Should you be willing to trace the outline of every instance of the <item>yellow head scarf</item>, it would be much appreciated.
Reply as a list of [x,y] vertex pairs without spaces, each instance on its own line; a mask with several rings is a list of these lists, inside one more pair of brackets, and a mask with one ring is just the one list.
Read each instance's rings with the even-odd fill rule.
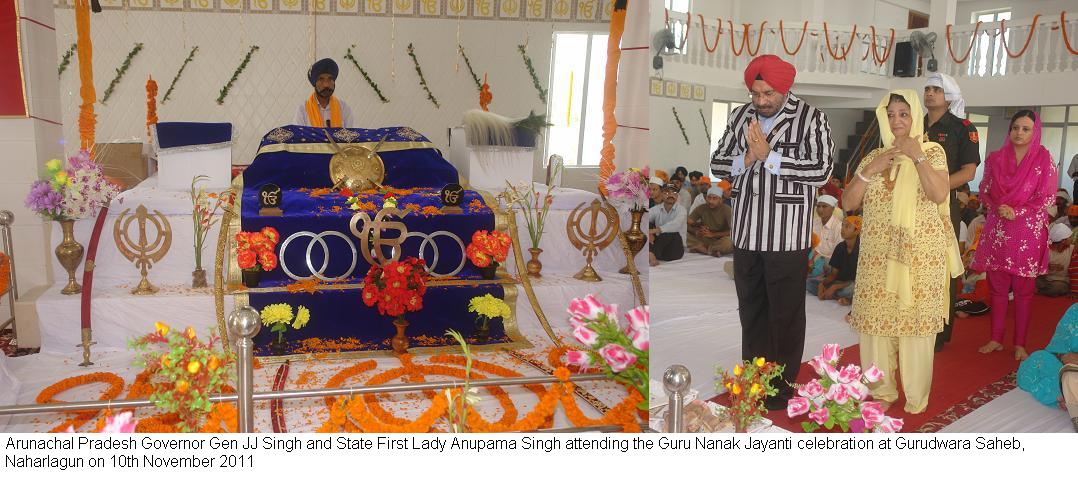
[[[895,157],[891,169],[887,172],[894,183],[889,239],[890,250],[887,256],[886,290],[896,294],[901,307],[912,306],[912,278],[910,274],[910,263],[915,240],[913,236],[919,193],[921,189],[919,176],[912,158],[900,154]],[[938,144],[924,140],[924,111],[916,91],[905,89],[888,91],[876,109],[883,149],[894,147],[895,137],[890,128],[887,117],[887,107],[892,94],[899,94],[909,104],[912,118],[910,136],[922,140],[921,147],[926,156],[935,147],[942,154],[942,148]],[[947,254],[947,274],[949,278],[961,275],[963,269],[956,239],[953,235],[947,235],[950,242]],[[949,195],[938,207],[940,221],[944,223],[948,232],[954,231],[950,221]],[[945,321],[950,315],[945,311],[943,315]]]

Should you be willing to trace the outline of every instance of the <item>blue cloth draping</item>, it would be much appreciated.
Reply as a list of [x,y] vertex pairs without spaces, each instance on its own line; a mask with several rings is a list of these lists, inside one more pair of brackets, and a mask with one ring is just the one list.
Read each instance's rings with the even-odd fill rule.
[[[309,325],[297,331],[288,330],[285,335],[290,354],[303,350],[303,339],[317,338],[328,344],[340,344],[344,350],[390,350],[390,339],[396,332],[390,316],[379,315],[376,307],[368,307],[362,302],[361,289],[323,290],[317,293],[250,293],[250,305],[260,311],[269,304],[289,303],[295,311],[298,304],[307,307],[311,314]],[[490,284],[476,286],[428,287],[424,300],[424,307],[419,311],[403,315],[409,323],[406,333],[412,347],[451,345],[444,335],[447,330],[457,330],[473,344],[489,344],[508,343],[513,340],[506,334],[501,318],[490,321],[487,339],[476,340],[475,314],[467,312],[468,301],[473,297],[489,294],[504,299],[504,290],[500,285]],[[269,343],[278,336],[268,328],[264,328],[255,338],[256,355],[269,355]]]
[[228,143],[232,141],[232,123],[173,122],[160,122],[155,125],[158,149],[165,150],[171,148]]
[[1020,365],[1017,376],[1017,383],[1020,388],[1032,394],[1035,399],[1045,405],[1055,407],[1057,398],[1062,394],[1059,381],[1059,373],[1063,365],[1055,355],[1078,352],[1078,303],[1071,306],[1060,321],[1053,337],[1045,349],[1034,352]]

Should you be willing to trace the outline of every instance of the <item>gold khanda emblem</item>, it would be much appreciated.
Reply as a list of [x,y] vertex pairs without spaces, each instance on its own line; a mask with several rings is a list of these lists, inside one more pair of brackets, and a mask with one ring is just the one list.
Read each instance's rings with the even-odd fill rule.
[[[360,250],[365,260],[372,265],[383,265],[387,263],[398,261],[401,255],[401,246],[408,235],[408,229],[404,223],[397,221],[386,221],[387,216],[403,217],[405,213],[394,207],[380,209],[372,221],[366,212],[360,212],[353,215],[349,224],[351,233],[360,239]],[[397,231],[399,235],[394,238],[385,238],[382,233],[387,230]],[[391,248],[387,257],[383,248],[387,246]],[[357,225],[362,221],[362,229]]]
[[[114,238],[117,248],[125,258],[134,263],[136,267],[140,269],[141,277],[140,283],[131,293],[137,295],[147,295],[155,293],[159,290],[148,281],[148,271],[155,263],[160,262],[170,249],[172,237],[170,225],[166,217],[156,209],[152,216],[143,204],[137,208],[134,216],[128,216],[130,209],[124,210],[114,223]],[[133,240],[129,232],[132,222],[137,222],[138,227],[137,238]],[[147,223],[154,225],[155,235],[153,240],[149,241],[147,235]]]
[[347,188],[356,192],[380,188],[385,177],[385,166],[377,151],[388,136],[386,134],[373,149],[363,145],[352,145],[340,146],[327,131],[323,129],[330,144],[336,151],[329,163],[329,173],[335,189]]
[[[586,259],[586,265],[573,277],[580,280],[591,282],[598,282],[603,280],[592,266],[593,256],[613,242],[619,227],[619,217],[609,208],[603,207],[600,201],[596,199],[589,205],[582,203],[573,209],[569,216],[566,229],[570,241],[575,248],[581,250]],[[582,222],[590,217],[590,225],[586,230]],[[605,223],[600,230],[600,215],[602,215]]]

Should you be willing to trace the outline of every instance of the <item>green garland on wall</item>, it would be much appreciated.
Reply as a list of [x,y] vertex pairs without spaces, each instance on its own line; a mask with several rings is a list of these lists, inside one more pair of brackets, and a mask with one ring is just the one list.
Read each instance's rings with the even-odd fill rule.
[[431,101],[436,108],[440,108],[438,101],[432,93],[423,74],[420,66],[414,51],[414,47],[412,43],[409,44],[407,48],[408,55],[413,59],[414,67],[420,80],[420,84],[427,94],[427,99]]
[[525,45],[518,45],[518,50],[522,56],[524,62],[533,82],[534,87],[538,91],[539,97],[542,103],[546,104],[547,100],[547,91],[542,87],[538,78],[531,59],[527,54],[525,49]]
[[72,43],[68,50],[64,54],[58,68],[58,76],[62,75],[70,63],[71,58],[74,54],[77,48],[77,43]]
[[260,48],[256,45],[252,45],[250,48],[241,64],[236,69],[231,78],[221,90],[216,102],[221,105],[229,93],[231,88],[238,78],[241,73],[245,70],[254,52]]
[[673,114],[675,118],[685,141],[686,145],[691,145],[685,129],[680,118],[678,113],[676,107],[672,107]]
[[711,137],[710,134],[704,114],[702,108],[698,108],[699,112],[706,136],[709,142],[711,141]]
[[368,84],[374,91],[383,103],[388,103],[389,101],[383,94],[378,86],[364,69],[359,65],[357,59],[352,55],[352,50],[357,45],[353,44],[348,50],[344,58],[350,60],[359,71]]
[[143,48],[143,43],[136,43],[132,50],[128,54],[123,63],[119,68],[115,70],[116,74],[103,94],[101,102],[103,105],[107,102],[113,92],[115,87],[128,70],[133,59]]
[[162,99],[162,104],[168,101],[173,90],[177,82],[188,64],[194,57],[199,47],[195,45],[179,69]]
[[470,74],[473,79],[478,91],[482,91],[482,84],[474,70],[471,64],[469,59],[464,50],[463,46],[458,44],[459,52],[463,58],[467,68],[468,68]]

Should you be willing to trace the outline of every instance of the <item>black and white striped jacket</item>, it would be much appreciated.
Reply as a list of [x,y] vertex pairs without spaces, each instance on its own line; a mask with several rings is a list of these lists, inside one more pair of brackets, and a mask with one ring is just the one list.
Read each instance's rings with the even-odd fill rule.
[[751,103],[737,108],[732,112],[722,139],[712,157],[711,166],[714,176],[731,180],[733,205],[733,242],[736,248],[754,251],[792,251],[810,248],[812,218],[817,189],[828,181],[832,172],[833,143],[826,115],[820,110],[809,105],[791,93],[768,135],[769,146],[782,157],[778,176],[764,169],[764,161],[745,164],[745,172],[731,177],[734,158],[745,155],[748,149],[745,136],[748,122],[758,115]]

